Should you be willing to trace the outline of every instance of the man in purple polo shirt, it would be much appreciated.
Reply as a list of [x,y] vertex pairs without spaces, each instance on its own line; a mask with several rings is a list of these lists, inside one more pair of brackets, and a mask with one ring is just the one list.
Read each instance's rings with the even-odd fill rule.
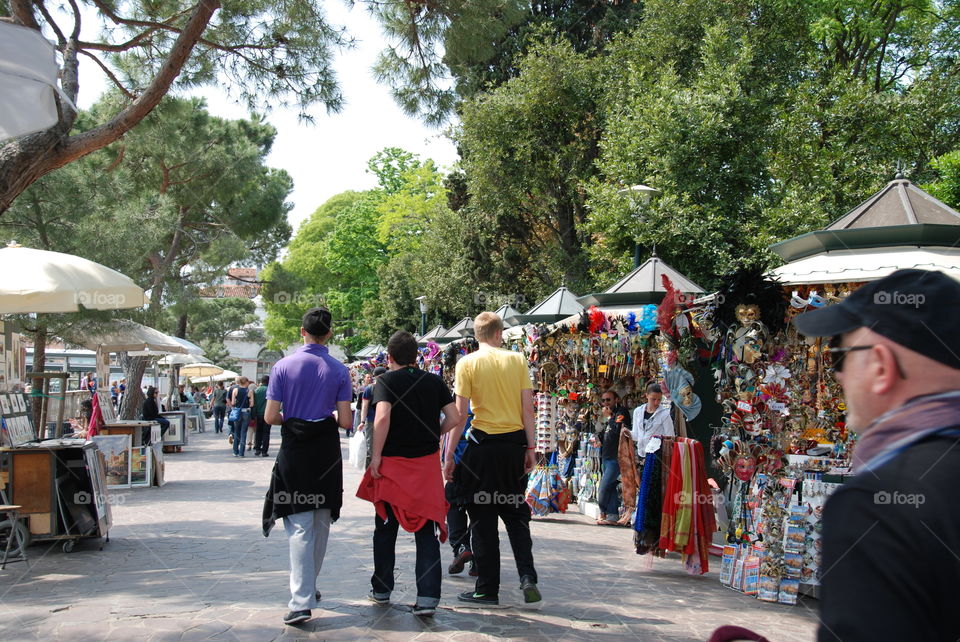
[[290,611],[284,618],[284,623],[294,625],[308,620],[320,597],[316,584],[325,554],[331,523],[339,518],[343,492],[342,461],[338,428],[347,428],[353,424],[350,406],[352,391],[348,368],[330,355],[326,345],[333,335],[331,313],[323,308],[313,308],[304,315],[300,332],[305,344],[294,353],[278,361],[270,373],[264,419],[270,425],[281,425],[281,444],[265,500],[263,515],[263,532],[266,537],[277,519],[282,517],[290,546]]

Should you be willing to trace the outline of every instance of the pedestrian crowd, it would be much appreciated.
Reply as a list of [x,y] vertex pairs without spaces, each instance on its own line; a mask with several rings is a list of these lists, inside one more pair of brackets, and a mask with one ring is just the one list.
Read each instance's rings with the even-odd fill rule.
[[[499,316],[487,311],[475,319],[474,331],[481,348],[457,362],[454,392],[438,376],[417,367],[417,340],[407,331],[396,332],[387,343],[387,365],[368,376],[359,395],[357,428],[369,444],[366,470],[356,494],[374,505],[373,570],[368,598],[378,605],[390,604],[395,586],[395,546],[400,527],[414,534],[416,546],[416,599],[411,612],[418,616],[433,616],[440,601],[442,580],[440,544],[448,540],[454,551],[449,573],[468,572],[477,578],[475,588],[456,597],[466,605],[489,608],[500,606],[500,553],[497,522],[503,520],[516,563],[520,590],[527,604],[541,601],[529,525],[531,513],[524,499],[528,476],[535,464],[533,390],[523,354],[501,349],[503,324]],[[350,406],[355,397],[348,369],[328,353],[327,343],[333,335],[332,316],[327,309],[313,308],[304,315],[300,332],[304,346],[275,364],[266,385],[263,415],[266,425],[281,425],[281,442],[264,505],[263,532],[266,537],[280,519],[289,538],[291,597],[284,623],[292,625],[307,621],[321,598],[317,585],[332,524],[339,519],[343,490],[339,427],[350,434],[355,425]],[[250,404],[241,384],[230,396],[236,409]]]

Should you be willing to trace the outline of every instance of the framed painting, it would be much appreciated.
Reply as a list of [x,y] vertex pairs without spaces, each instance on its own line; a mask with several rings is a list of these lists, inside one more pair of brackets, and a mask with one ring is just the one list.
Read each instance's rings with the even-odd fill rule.
[[186,445],[187,426],[186,425],[186,414],[182,412],[165,412],[160,415],[170,420],[170,426],[162,440],[163,444],[169,446],[181,446]]
[[108,488],[129,488],[131,484],[131,440],[130,435],[99,435],[92,438],[103,454],[104,458],[106,483]]
[[152,461],[153,459],[150,446],[131,449],[131,486],[135,487],[150,486],[152,482]]

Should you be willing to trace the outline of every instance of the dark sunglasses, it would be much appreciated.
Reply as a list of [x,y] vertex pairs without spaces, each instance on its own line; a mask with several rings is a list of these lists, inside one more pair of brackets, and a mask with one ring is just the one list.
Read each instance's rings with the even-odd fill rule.
[[842,336],[834,336],[830,338],[828,351],[832,356],[834,370],[839,373],[843,370],[846,355],[850,352],[871,349],[874,345],[862,345],[841,347]]
[[[830,339],[828,351],[831,355],[833,360],[833,365],[835,372],[839,373],[843,371],[845,360],[845,356],[850,352],[866,350],[876,347],[872,345],[840,346],[842,340],[842,336],[835,336]],[[893,353],[893,359],[897,370],[898,376],[905,380],[907,378],[895,353]]]

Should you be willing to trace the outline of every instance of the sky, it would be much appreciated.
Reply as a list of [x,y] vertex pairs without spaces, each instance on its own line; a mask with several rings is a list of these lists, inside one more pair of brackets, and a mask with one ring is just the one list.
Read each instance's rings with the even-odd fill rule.
[[[449,169],[457,159],[455,146],[440,130],[428,127],[418,120],[407,116],[399,109],[386,88],[374,80],[371,68],[384,43],[377,24],[362,5],[347,7],[344,3],[330,2],[324,7],[332,24],[344,24],[357,41],[355,47],[340,54],[335,65],[346,104],[340,114],[328,115],[322,104],[312,108],[313,124],[299,123],[296,109],[278,109],[267,114],[267,119],[278,131],[267,165],[287,171],[293,177],[294,189],[288,199],[294,206],[288,217],[294,230],[319,206],[333,195],[348,190],[362,190],[375,187],[376,179],[366,168],[368,159],[384,147],[398,147],[419,155],[423,159],[432,158],[441,169]],[[107,85],[102,75],[92,62],[81,56],[81,81],[79,105],[83,109],[93,104]],[[210,88],[193,93],[206,97],[210,113],[227,118],[244,118],[250,116],[245,108],[230,101],[223,92]]]

